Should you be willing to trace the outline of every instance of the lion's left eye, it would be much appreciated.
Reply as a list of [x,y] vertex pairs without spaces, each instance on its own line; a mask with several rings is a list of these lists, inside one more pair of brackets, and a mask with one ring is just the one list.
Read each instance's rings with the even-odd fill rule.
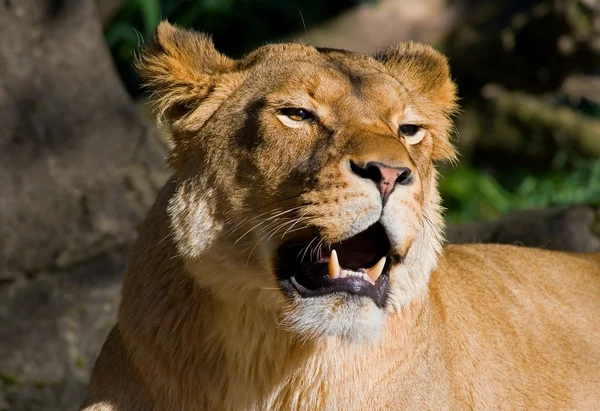
[[280,110],[280,113],[294,121],[303,121],[311,119],[314,117],[312,113],[306,109],[300,108],[285,108]]
[[409,144],[416,144],[420,142],[423,138],[425,134],[425,129],[418,125],[410,124],[403,124],[405,125],[400,125],[399,130],[400,135],[406,139]]
[[399,128],[400,133],[404,136],[409,137],[411,137],[415,135],[421,128],[421,127],[417,125],[407,124],[405,125],[401,125]]

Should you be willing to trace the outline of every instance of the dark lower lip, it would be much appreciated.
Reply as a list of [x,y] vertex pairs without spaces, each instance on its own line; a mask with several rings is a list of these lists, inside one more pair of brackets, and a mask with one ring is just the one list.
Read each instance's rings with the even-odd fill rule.
[[311,298],[320,297],[337,294],[346,294],[370,298],[377,306],[381,308],[385,305],[388,295],[389,271],[392,264],[399,259],[396,258],[388,258],[385,265],[382,273],[374,284],[357,277],[349,277],[333,279],[328,276],[328,270],[327,263],[314,263],[308,268],[300,266],[286,266],[286,259],[281,253],[296,252],[292,250],[280,250],[277,270],[280,275],[279,284],[283,291],[290,295],[296,294],[303,298]]
[[371,298],[378,307],[382,307],[384,303],[387,292],[387,287],[389,280],[389,267],[381,275],[374,284],[372,284],[360,278],[354,277],[348,277],[335,279],[323,278],[322,283],[318,288],[312,289],[307,288],[300,284],[296,278],[292,276],[289,280],[300,296],[307,298],[324,296],[339,293],[344,293],[358,296]]

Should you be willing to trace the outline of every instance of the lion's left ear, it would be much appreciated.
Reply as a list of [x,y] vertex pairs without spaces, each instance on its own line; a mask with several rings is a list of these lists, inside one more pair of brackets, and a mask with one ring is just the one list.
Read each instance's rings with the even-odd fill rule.
[[451,117],[457,110],[457,89],[450,76],[449,66],[446,57],[428,45],[411,42],[403,42],[377,53],[374,58],[383,64],[391,75],[399,81],[411,94],[424,96],[430,105],[442,115],[438,121],[440,130],[443,131],[444,136],[436,141],[432,157],[436,160],[456,160],[456,152],[448,136],[451,129]]

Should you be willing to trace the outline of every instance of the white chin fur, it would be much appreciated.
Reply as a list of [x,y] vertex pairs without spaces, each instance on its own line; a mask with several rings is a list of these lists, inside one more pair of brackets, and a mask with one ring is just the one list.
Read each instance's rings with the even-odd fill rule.
[[302,298],[298,297],[291,308],[286,313],[282,319],[282,326],[291,331],[297,333],[307,340],[316,340],[321,338],[336,337],[354,342],[371,341],[376,339],[380,336],[383,329],[385,313],[382,309],[378,308],[370,298],[355,296],[343,293],[318,297]]

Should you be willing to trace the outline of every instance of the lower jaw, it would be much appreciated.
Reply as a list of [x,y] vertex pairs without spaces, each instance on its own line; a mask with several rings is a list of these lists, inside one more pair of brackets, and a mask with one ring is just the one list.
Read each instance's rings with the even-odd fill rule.
[[314,289],[310,289],[304,286],[293,276],[280,281],[280,286],[285,293],[291,296],[298,296],[302,299],[313,299],[334,296],[351,296],[360,297],[371,300],[378,308],[383,308],[387,300],[388,292],[389,274],[386,272],[380,276],[375,285],[366,289],[361,287],[349,288],[343,290],[339,290],[334,287],[326,287]]

